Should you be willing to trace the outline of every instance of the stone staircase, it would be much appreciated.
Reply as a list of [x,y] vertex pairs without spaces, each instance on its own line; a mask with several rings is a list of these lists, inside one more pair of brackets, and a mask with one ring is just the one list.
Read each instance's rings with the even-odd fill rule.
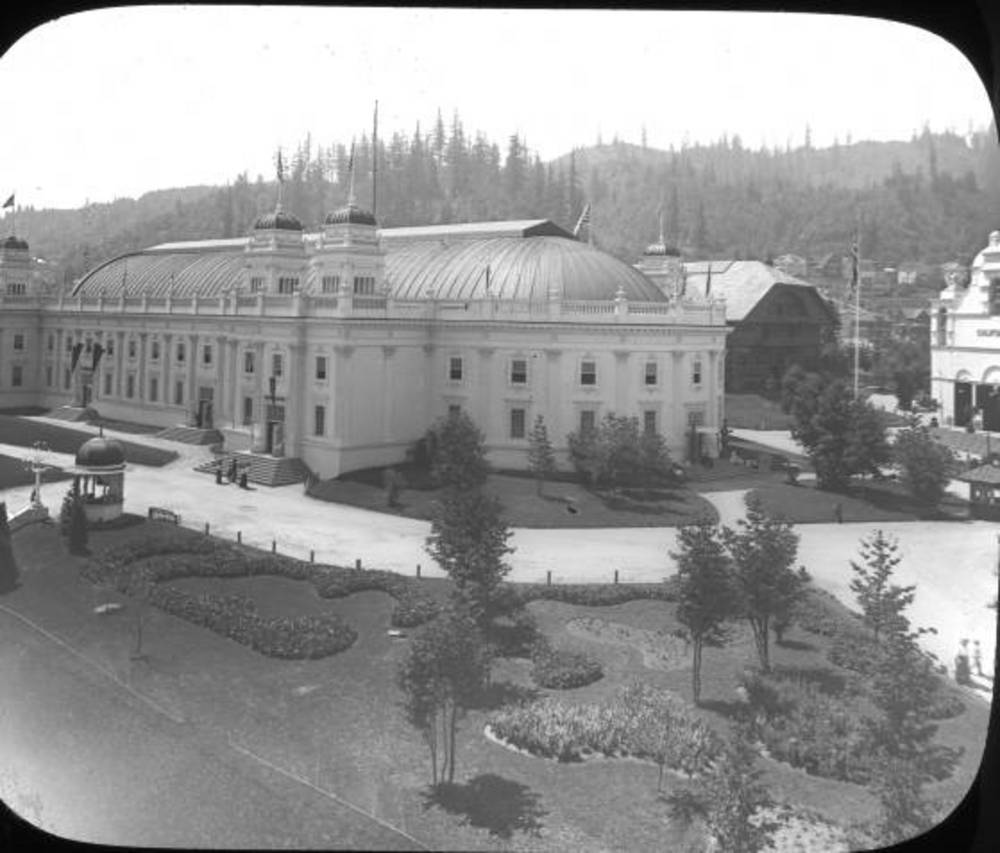
[[242,452],[220,454],[214,458],[195,467],[196,471],[214,474],[217,468],[221,465],[224,476],[224,481],[228,483],[228,471],[234,458],[240,471],[246,470],[248,481],[262,486],[274,487],[305,482],[309,476],[309,470],[300,459],[289,457],[276,457],[268,455]]
[[46,417],[71,422],[89,421],[99,417],[97,411],[92,408],[64,405],[46,413]]
[[155,437],[176,442],[197,445],[208,445],[221,444],[223,440],[221,433],[214,429],[205,429],[180,425],[164,429],[156,433]]

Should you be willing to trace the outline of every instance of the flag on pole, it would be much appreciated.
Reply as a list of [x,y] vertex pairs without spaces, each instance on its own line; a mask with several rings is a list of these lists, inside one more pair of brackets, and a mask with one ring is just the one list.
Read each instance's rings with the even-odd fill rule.
[[590,227],[591,205],[589,201],[584,207],[582,212],[577,222],[573,232],[574,237],[578,238],[581,231],[584,226]]
[[15,195],[12,193],[3,205],[3,209],[14,208],[15,204]]
[[712,268],[711,263],[709,263],[707,271],[706,283],[705,288],[705,298],[709,297],[711,293],[711,286]]
[[851,260],[850,297],[854,298],[860,283],[860,262],[858,242],[858,236],[855,232],[850,254]]
[[378,150],[378,101],[376,98],[374,107],[373,124],[372,149],[372,214],[375,215],[377,206],[377,172]]
[[284,181],[284,168],[281,150],[279,146],[277,154],[277,162],[276,166],[277,174],[277,179],[280,183]]

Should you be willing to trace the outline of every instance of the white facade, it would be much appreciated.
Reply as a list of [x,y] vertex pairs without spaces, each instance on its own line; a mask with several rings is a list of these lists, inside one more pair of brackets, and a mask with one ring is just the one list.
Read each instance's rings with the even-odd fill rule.
[[[621,283],[604,298],[592,298],[603,273],[621,262],[557,235],[466,238],[462,252],[488,247],[497,258],[487,272],[486,291],[453,280],[450,291],[428,287],[420,297],[400,297],[377,229],[342,216],[316,235],[260,221],[251,239],[169,244],[111,261],[86,276],[72,294],[55,298],[0,289],[0,405],[89,405],[105,417],[168,427],[183,424],[218,429],[228,449],[298,457],[320,478],[399,461],[434,420],[456,405],[468,412],[485,433],[491,461],[501,468],[526,468],[528,437],[537,414],[543,416],[560,462],[567,465],[567,433],[608,413],[637,416],[645,427],[661,432],[676,458],[682,458],[691,424],[717,429],[723,418],[724,304],[719,300],[663,298],[651,283],[652,301],[629,300]],[[533,263],[516,268],[516,277],[544,274],[552,279],[523,299],[505,297],[503,279],[516,280],[503,258],[518,250]],[[428,260],[428,270],[408,269],[405,275],[441,282],[441,263]],[[577,298],[575,274],[591,262],[588,299]],[[23,330],[16,355],[12,350],[14,329]],[[20,364],[20,384],[12,384],[13,364]],[[640,285],[649,281],[621,263]],[[559,261],[569,251],[574,265]]]
[[931,330],[931,395],[941,403],[942,424],[962,426],[972,423],[992,431],[1000,430],[1000,302],[1000,230],[989,235],[989,245],[975,257],[968,282],[961,276],[952,277],[938,299],[932,303]]

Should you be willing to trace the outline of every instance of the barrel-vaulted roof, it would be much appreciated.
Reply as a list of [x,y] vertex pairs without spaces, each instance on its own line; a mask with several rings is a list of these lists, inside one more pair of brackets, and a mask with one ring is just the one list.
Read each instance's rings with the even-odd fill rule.
[[[647,276],[616,258],[576,239],[545,219],[499,223],[471,223],[422,229],[385,229],[380,235],[385,254],[385,272],[394,297],[401,299],[427,298],[431,290],[436,298],[462,300],[485,298],[544,301],[551,293],[568,300],[612,300],[620,290],[631,301],[663,302],[667,298]],[[74,294],[115,298],[123,295],[161,297],[216,296],[239,287],[244,278],[246,238],[164,244],[116,258],[89,272],[76,286]],[[304,234],[307,247],[318,235]]]

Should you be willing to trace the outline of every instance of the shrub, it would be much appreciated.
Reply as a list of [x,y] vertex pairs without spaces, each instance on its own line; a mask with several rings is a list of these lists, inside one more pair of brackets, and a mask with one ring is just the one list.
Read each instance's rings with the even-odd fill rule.
[[638,684],[629,686],[602,704],[569,705],[550,699],[502,709],[490,715],[489,724],[496,735],[513,745],[537,755],[563,761],[577,761],[594,752],[611,757],[630,755],[659,761],[651,744],[650,728],[654,723],[654,711],[658,716],[656,727],[671,733],[664,757],[666,766],[698,774],[719,754],[720,743],[716,735],[700,720],[696,719],[683,701],[670,692]]
[[836,634],[826,656],[830,661],[838,666],[863,675],[868,675],[872,673],[878,648],[873,639],[861,635],[851,634]]
[[610,606],[630,601],[651,599],[672,602],[677,600],[677,587],[675,578],[670,578],[661,583],[595,584],[574,584],[558,585],[536,584],[519,584],[506,587],[520,604],[524,605],[535,600],[550,600],[585,606]]
[[942,684],[932,697],[926,709],[927,716],[933,720],[944,720],[957,716],[964,712],[966,708],[964,700],[952,690]]
[[596,681],[603,677],[603,668],[599,662],[582,653],[555,649],[545,640],[538,641],[532,651],[532,661],[531,678],[538,686],[551,689],[570,689],[587,685]]
[[539,638],[539,633],[536,620],[529,610],[522,608],[499,618],[491,624],[489,635],[496,648],[498,655],[506,657],[530,657],[532,650]]

